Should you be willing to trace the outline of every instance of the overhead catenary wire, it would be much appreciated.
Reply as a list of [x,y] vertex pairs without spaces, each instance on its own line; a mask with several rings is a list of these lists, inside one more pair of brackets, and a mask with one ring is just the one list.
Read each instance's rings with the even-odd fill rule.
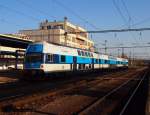
[[38,8],[38,9],[34,7],[30,4],[26,2],[25,2],[22,0],[17,0],[17,2],[25,6],[25,7],[29,7],[28,8],[33,10],[37,12],[38,13],[43,15],[43,14],[50,17],[54,19],[56,19],[56,17],[52,15],[49,14],[49,13]]
[[[133,22],[132,25],[134,23],[131,16],[129,11],[127,7],[125,2],[123,1],[125,0],[121,0],[122,3],[128,15],[129,19],[129,27],[131,27],[131,22]],[[140,30],[139,37],[139,41],[140,39],[142,43],[143,41],[142,36],[142,32]],[[148,53],[147,54],[148,56]]]
[[[128,15],[129,19],[129,26],[130,28],[133,23],[134,23],[130,13],[128,9],[124,0],[121,0],[122,3]],[[143,42],[141,31],[140,32],[140,36],[138,40],[141,40],[139,41]],[[148,54],[148,53],[147,52],[147,54]]]
[[127,24],[127,23],[126,19],[122,13],[115,0],[113,0],[113,4],[117,10],[125,24],[126,26]]
[[[129,29],[131,26],[131,24],[135,24],[134,23],[131,16],[129,11],[124,0],[121,0],[122,3],[126,11],[129,18]],[[143,41],[142,36],[142,32],[140,30],[139,37],[139,41],[140,39],[142,43]],[[147,55],[149,54],[147,53],[146,53]],[[146,49],[147,49],[147,48],[146,47]]]
[[0,7],[6,9],[7,11],[15,13],[21,15],[25,17],[27,17],[37,22],[39,22],[40,19],[34,17],[25,13],[12,8],[11,6],[11,8],[7,6],[0,4]]
[[[129,48],[150,48],[150,45],[146,46],[127,46],[115,47],[107,47],[107,49],[111,49],[124,48],[128,49]],[[99,49],[106,49],[103,47],[101,48]]]
[[[133,21],[132,17],[127,7],[125,2],[123,1],[125,0],[121,0],[122,3],[127,13],[129,20],[129,28],[131,26],[131,22],[134,22]],[[132,23],[132,24],[133,24],[134,23]]]
[[[105,30],[94,30],[88,31],[74,32],[65,32],[61,34],[47,34],[42,36],[44,36],[50,35],[51,36],[65,36],[67,34],[74,34],[87,33],[111,33],[122,32],[135,31],[141,31],[139,32],[144,31],[150,31],[150,27],[146,27],[148,28],[135,28],[125,29],[127,28],[123,29],[119,29]],[[36,36],[40,36],[42,35],[32,35],[36,37]]]
[[81,20],[92,27],[92,28],[96,29],[100,29],[94,25],[94,24],[90,22],[86,19],[82,17],[70,8],[62,3],[58,0],[54,0],[54,2],[65,9],[67,10],[65,11],[67,11]]
[[[127,28],[130,28],[131,27],[129,23],[128,24],[128,20],[127,22],[126,19],[122,12],[121,11],[115,0],[113,0],[113,4],[117,10],[121,17],[124,22],[125,26],[127,26]],[[129,12],[126,6],[125,7],[125,2],[122,2],[124,6],[127,11],[129,18],[130,20],[131,18],[130,13]],[[131,32],[130,34],[136,42],[137,42],[136,38]]]
[[124,32],[137,31],[141,31],[139,32],[144,31],[150,31],[150,27],[147,27],[143,28],[133,28],[125,29],[127,28],[121,29],[117,29],[103,30],[92,30],[94,31],[90,30],[92,31],[80,32],[68,32],[68,34],[81,33],[111,33],[120,32]]
[[22,25],[15,24],[12,22],[7,21],[6,19],[0,18],[0,21],[4,23],[13,25],[17,27],[21,26]]

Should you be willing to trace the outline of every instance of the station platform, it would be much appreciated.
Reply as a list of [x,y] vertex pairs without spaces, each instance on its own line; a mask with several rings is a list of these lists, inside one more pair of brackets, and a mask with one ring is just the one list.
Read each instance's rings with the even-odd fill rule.
[[20,75],[21,71],[19,70],[0,70],[0,84],[8,83],[17,81],[18,80],[19,80]]

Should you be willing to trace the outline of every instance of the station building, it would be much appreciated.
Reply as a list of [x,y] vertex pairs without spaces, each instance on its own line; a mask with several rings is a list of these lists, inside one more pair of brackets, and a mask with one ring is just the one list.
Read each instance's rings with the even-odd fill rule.
[[[65,16],[64,21],[58,21],[50,22],[47,20],[43,22],[41,22],[38,29],[26,30],[20,30],[19,33],[28,36],[31,40],[36,41],[46,41],[52,43],[64,45],[78,48],[92,50],[90,51],[94,50],[94,43],[93,41],[89,39],[88,34],[85,29],[79,26],[77,26],[69,22]],[[66,31],[68,33],[73,32],[75,32],[74,33],[65,35]],[[82,32],[80,33],[75,33],[76,32]]]

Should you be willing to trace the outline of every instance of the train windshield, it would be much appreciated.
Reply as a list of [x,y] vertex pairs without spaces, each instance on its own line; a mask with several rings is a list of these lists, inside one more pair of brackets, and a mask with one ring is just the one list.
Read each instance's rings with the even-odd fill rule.
[[26,54],[25,59],[26,64],[27,63],[31,63],[42,62],[43,60],[43,54],[39,53],[34,53],[36,54],[31,53],[33,54]]

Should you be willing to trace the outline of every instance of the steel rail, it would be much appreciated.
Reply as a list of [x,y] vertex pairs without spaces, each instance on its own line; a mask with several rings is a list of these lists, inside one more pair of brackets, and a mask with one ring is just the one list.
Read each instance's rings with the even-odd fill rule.
[[134,90],[132,94],[129,98],[125,105],[121,111],[119,115],[123,115],[129,104],[133,98],[135,94],[139,88],[146,76],[148,72],[145,72],[145,73],[140,81],[137,86]]
[[91,110],[89,109],[96,107],[96,105],[100,103],[106,99],[108,97],[114,93],[127,84],[131,81],[135,79],[134,77],[130,79],[125,82],[116,88],[107,93],[106,95],[101,98],[99,98],[92,103],[93,104],[87,105],[89,106],[85,108],[78,112],[77,113],[77,114],[81,115],[85,115],[83,114],[88,112],[89,111]]

